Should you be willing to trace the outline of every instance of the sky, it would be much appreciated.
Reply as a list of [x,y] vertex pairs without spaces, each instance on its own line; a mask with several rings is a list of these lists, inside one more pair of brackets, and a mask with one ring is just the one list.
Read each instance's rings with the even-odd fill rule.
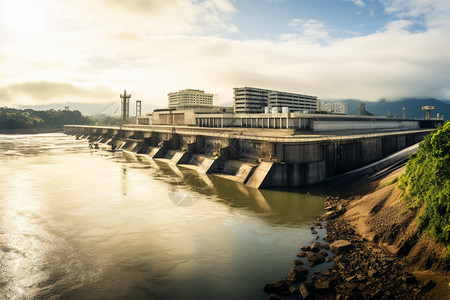
[[129,0],[0,0],[0,106],[39,105],[75,102],[108,104],[120,100],[119,95],[125,88],[132,96],[131,100],[142,100],[144,108],[167,107],[167,93],[189,88],[199,89],[215,94],[215,104],[232,103],[233,87],[250,86],[313,95],[321,99],[359,99],[365,101],[375,101],[381,98],[393,100],[405,97],[432,97],[450,100],[450,1],[446,0]]

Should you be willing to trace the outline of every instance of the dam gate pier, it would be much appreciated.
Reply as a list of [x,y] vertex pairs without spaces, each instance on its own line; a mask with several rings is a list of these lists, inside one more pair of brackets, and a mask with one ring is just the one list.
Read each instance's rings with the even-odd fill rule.
[[433,129],[373,132],[321,133],[299,132],[294,129],[230,128],[207,128],[183,126],[145,125],[126,125],[118,127],[66,125],[63,133],[87,139],[91,142],[98,144],[101,149],[116,151],[120,150],[155,159],[161,159],[177,165],[196,169],[200,172],[214,174],[256,188],[306,186],[324,182],[330,178],[367,165],[382,159],[400,150],[420,142]]

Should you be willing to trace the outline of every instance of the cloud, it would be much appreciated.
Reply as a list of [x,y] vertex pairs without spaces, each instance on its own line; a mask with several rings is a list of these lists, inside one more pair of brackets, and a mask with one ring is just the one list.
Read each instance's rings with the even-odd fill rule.
[[87,88],[83,88],[77,85],[70,83],[53,82],[43,81],[36,81],[32,82],[25,82],[17,83],[7,86],[0,86],[0,99],[2,104],[14,101],[12,100],[24,103],[48,103],[66,101],[69,99],[78,99],[79,102],[84,102],[83,99],[91,99],[87,101],[111,99],[113,93],[104,87],[96,87],[91,89]]
[[420,23],[423,20],[425,26],[430,29],[438,28],[442,30],[450,31],[450,18],[448,17],[450,14],[450,1],[442,0],[381,0],[381,3],[384,5],[386,13],[401,19],[410,19]]
[[311,19],[305,21],[301,19],[295,18],[289,22],[287,26],[294,27],[299,34],[295,35],[290,34],[281,35],[280,38],[285,40],[288,37],[294,38],[307,39],[313,41],[322,40],[326,40],[330,38],[329,34],[330,30],[325,26],[323,22],[316,20]]
[[67,1],[66,5],[70,9],[64,9],[70,13],[62,15],[60,22],[68,29],[77,30],[96,30],[103,29],[116,30],[125,28],[152,35],[163,34],[199,34],[215,32],[222,30],[232,32],[237,31],[236,27],[229,23],[231,15],[236,12],[234,5],[228,0],[172,0],[168,1],[154,0],[132,0],[128,1],[112,0],[101,0],[99,1]]
[[288,24],[288,26],[294,27],[298,27],[302,25],[305,22],[301,19],[295,18],[291,20]]
[[406,97],[431,97],[450,99],[450,88],[447,83],[450,55],[441,49],[450,49],[450,37],[446,23],[439,21],[441,12],[436,10],[440,4],[420,15],[422,19],[435,23],[421,33],[410,32],[417,20],[413,11],[415,6],[403,6],[395,1],[385,1],[386,7],[392,7],[389,15],[392,21],[373,34],[353,36],[337,40],[332,39],[330,29],[320,20],[293,19],[288,23],[292,31],[280,35],[279,40],[253,39],[234,40],[221,35],[234,30],[231,16],[237,12],[231,1],[200,1],[182,0],[160,1],[101,1],[60,1],[51,6],[55,11],[52,30],[37,38],[1,40],[0,57],[0,105],[7,103],[40,104],[52,102],[77,102],[84,101],[107,102],[119,100],[118,95],[125,89],[133,94],[133,99],[140,99],[157,107],[167,106],[167,93],[186,88],[197,88],[220,95],[220,103],[232,102],[232,87],[247,85],[315,95],[322,99],[359,98],[364,100],[391,99]]
[[408,20],[397,20],[395,21],[389,22],[384,28],[385,31],[390,32],[398,32],[407,31],[407,29],[413,26],[413,22]]
[[349,2],[353,2],[356,6],[360,7],[364,7],[365,5],[365,3],[361,0],[344,0],[342,1]]

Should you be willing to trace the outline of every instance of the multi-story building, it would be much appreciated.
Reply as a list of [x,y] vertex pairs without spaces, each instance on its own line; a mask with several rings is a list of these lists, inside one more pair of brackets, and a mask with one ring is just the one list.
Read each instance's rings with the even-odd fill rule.
[[212,94],[206,93],[202,90],[194,89],[184,89],[186,90],[181,90],[177,92],[173,92],[168,94],[169,108],[176,108],[181,106],[193,108],[205,106],[213,106],[213,99],[214,95]]
[[317,104],[317,96],[311,96],[307,95],[276,91],[269,91],[268,96],[268,107],[276,107],[280,108],[284,107],[288,107],[290,111],[295,112],[308,110],[306,111],[313,111],[317,110],[318,105]]
[[347,103],[341,102],[321,102],[320,105],[320,110],[330,112],[336,114],[343,114],[347,115],[348,113]]
[[283,107],[289,108],[289,111],[295,112],[308,110],[309,111],[314,111],[318,109],[317,101],[318,101],[316,96],[312,96],[300,94],[279,91],[248,87],[244,87],[240,88],[234,88],[234,109],[235,113],[260,113],[264,112],[264,108],[267,107],[271,108],[276,107],[280,109]]
[[234,113],[259,113],[263,112],[264,108],[268,103],[268,94],[269,90],[257,88],[247,87],[240,88],[234,88]]

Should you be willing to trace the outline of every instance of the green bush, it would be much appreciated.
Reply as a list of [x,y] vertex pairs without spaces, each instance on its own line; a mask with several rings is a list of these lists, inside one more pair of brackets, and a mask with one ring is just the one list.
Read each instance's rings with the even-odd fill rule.
[[401,175],[399,187],[404,190],[404,198],[408,206],[413,209],[417,209],[425,205],[424,211],[418,218],[418,224],[421,229],[428,232],[439,241],[445,243],[449,249],[450,239],[450,121],[443,126],[439,128],[428,135],[420,145],[416,154],[410,157],[407,165],[405,174]]

